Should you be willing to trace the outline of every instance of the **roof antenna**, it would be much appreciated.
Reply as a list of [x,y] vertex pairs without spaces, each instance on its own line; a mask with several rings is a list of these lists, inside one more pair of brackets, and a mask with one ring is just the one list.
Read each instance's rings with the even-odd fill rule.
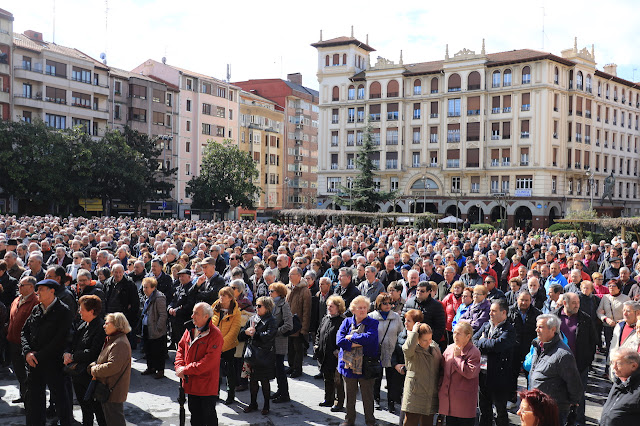
[[351,38],[354,38],[354,28],[352,24],[351,29]]

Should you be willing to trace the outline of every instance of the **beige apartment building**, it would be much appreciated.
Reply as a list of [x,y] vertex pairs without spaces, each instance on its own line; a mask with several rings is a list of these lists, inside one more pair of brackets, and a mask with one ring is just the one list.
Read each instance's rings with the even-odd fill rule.
[[108,103],[109,91],[107,66],[76,49],[62,46],[43,40],[42,33],[29,30],[22,34],[14,33],[13,68],[13,119],[19,119],[30,122],[37,117],[53,128],[64,129],[79,125],[85,128],[87,132],[96,137],[104,136],[109,116]]
[[10,12],[0,9],[0,120],[11,120],[11,104],[12,106],[11,93],[12,58],[13,40],[13,23],[14,17]]
[[173,141],[175,145],[178,174],[176,185],[176,198],[178,202],[178,217],[191,217],[191,200],[186,194],[186,186],[191,177],[199,173],[204,147],[211,142],[221,142],[226,139],[230,139],[238,143],[239,88],[216,78],[177,67],[149,59],[131,71],[148,76],[172,86],[177,87],[179,91],[176,101],[178,120],[174,127],[175,137]]
[[[578,49],[577,42],[558,56],[551,53],[527,49],[487,54],[483,40],[480,53],[465,48],[451,55],[447,47],[443,60],[404,65],[401,52],[397,62],[379,57],[373,61],[369,56],[375,49],[353,37],[341,37],[311,44],[318,49],[318,77],[320,84],[320,109],[318,194],[323,207],[333,207],[330,196],[357,174],[355,160],[368,120],[373,127],[372,137],[379,151],[372,155],[379,168],[376,180],[381,189],[398,191],[397,212],[429,211],[441,214],[459,214],[473,223],[497,221],[506,212],[509,226],[541,227],[572,210],[578,210],[600,205],[606,178],[612,174],[615,178],[613,202],[626,216],[640,213],[638,186],[640,88],[638,84],[617,77],[615,64],[597,70],[594,49]],[[393,211],[392,202],[379,206],[382,211]]]
[[259,178],[255,183],[262,189],[262,193],[253,210],[239,209],[238,216],[245,219],[255,220],[259,217],[271,217],[271,212],[282,208],[285,195],[284,171],[286,166],[284,159],[284,111],[274,102],[250,92],[240,90],[239,119],[239,146],[242,151],[249,152],[252,157],[259,172]]

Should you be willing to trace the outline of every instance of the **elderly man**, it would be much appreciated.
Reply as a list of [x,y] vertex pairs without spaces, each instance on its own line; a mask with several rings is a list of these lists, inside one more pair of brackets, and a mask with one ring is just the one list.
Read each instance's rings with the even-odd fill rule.
[[582,383],[574,355],[569,347],[561,340],[560,333],[561,321],[555,314],[542,314],[537,319],[536,329],[537,337],[533,343],[534,351],[529,378],[529,389],[536,388],[552,397],[558,406],[560,424],[564,426],[571,407],[578,407],[582,396]]
[[395,269],[395,260],[393,256],[386,256],[384,262],[385,269],[380,271],[378,277],[384,288],[386,288],[390,282],[395,281],[402,279],[402,274]]
[[43,280],[45,276],[45,272],[42,267],[43,263],[42,255],[38,252],[34,252],[29,256],[28,265],[28,269],[25,270],[21,278],[27,276],[31,276],[35,277],[37,281]]
[[336,255],[331,257],[330,262],[330,268],[328,268],[324,274],[324,276],[330,279],[333,284],[339,283],[339,273],[341,262],[341,257]]
[[422,261],[423,273],[419,277],[418,281],[431,281],[439,283],[445,278],[436,272],[435,273],[433,261],[427,258]]
[[559,307],[561,303],[560,298],[563,293],[563,290],[560,284],[554,284],[549,287],[548,292],[548,298],[545,302],[541,311],[545,314],[552,313]]
[[20,393],[20,397],[11,402],[18,403],[24,402],[26,387],[26,383],[27,373],[25,359],[22,353],[21,342],[21,332],[34,307],[39,302],[35,292],[35,287],[36,281],[34,277],[25,277],[20,281],[19,288],[19,296],[14,299],[10,306],[10,313],[6,339],[7,339],[14,373],[18,380]]
[[220,331],[211,321],[213,310],[209,304],[201,302],[194,306],[190,322],[179,343],[175,359],[175,366],[176,376],[180,379],[185,392],[188,396],[188,405],[191,416],[191,425],[218,426],[217,414],[215,408],[219,391],[219,381],[220,365],[223,343],[223,337]]
[[419,309],[423,314],[423,322],[427,324],[432,328],[433,336],[433,341],[442,346],[442,342],[445,338],[446,317],[443,306],[438,300],[433,298],[431,285],[427,282],[419,282],[417,286],[415,297],[410,298],[405,304],[402,311],[403,318],[410,309]]
[[602,409],[602,413],[599,426],[619,426],[636,425],[640,416],[640,354],[635,350],[631,348],[620,348],[612,354],[611,361],[612,368],[617,377],[614,382],[607,399]]
[[381,293],[385,291],[385,288],[380,281],[376,276],[377,269],[373,266],[366,266],[365,269],[365,280],[358,285],[358,289],[362,295],[366,296],[371,302],[373,304],[377,296]]
[[72,259],[68,256],[65,247],[62,245],[57,245],[55,249],[55,254],[50,256],[47,265],[51,266],[56,265],[62,266],[66,269],[67,266],[72,263]]
[[142,284],[142,280],[147,276],[147,271],[146,271],[144,262],[142,260],[138,260],[134,262],[133,271],[127,273],[129,276],[136,285],[137,289],[141,293]]
[[[351,268],[340,268],[338,278],[339,285],[335,288],[334,293],[339,296],[341,296],[345,302],[345,305],[350,305],[351,301],[361,294],[353,281],[353,274]],[[344,314],[350,317],[351,313],[348,311]]]
[[[104,289],[106,302],[105,313],[109,313],[122,312],[130,323],[134,325],[138,323],[140,308],[140,301],[136,287],[132,280],[124,274],[124,266],[120,264],[115,264],[112,269],[112,276],[106,280]],[[129,333],[129,339],[132,347],[136,347],[133,337],[133,333]]]
[[564,288],[568,283],[567,279],[561,274],[560,270],[560,266],[557,262],[553,262],[550,266],[550,274],[548,278],[545,283],[545,288],[547,292],[551,286],[557,284]]
[[171,325],[171,334],[172,346],[176,347],[185,331],[185,325],[192,311],[194,303],[193,297],[189,297],[189,291],[192,286],[191,277],[191,271],[188,269],[182,269],[178,274],[178,284],[171,302],[168,306],[169,321]]
[[100,298],[101,302],[101,312],[97,313],[100,317],[104,316],[105,302],[105,295],[104,291],[97,287],[92,279],[91,272],[84,269],[79,269],[77,276],[77,289],[78,299],[85,295],[94,295]]
[[59,285],[56,281],[48,279],[36,283],[36,292],[39,304],[35,306],[23,327],[21,337],[22,353],[28,366],[28,371],[26,383],[25,406],[27,425],[44,425],[46,421],[45,408],[45,388],[48,387],[55,405],[60,425],[70,426],[73,419],[72,414],[72,403],[64,386],[63,365],[63,353],[71,328],[72,314],[68,307],[57,298],[55,294]]
[[218,299],[218,291],[225,286],[224,280],[217,270],[217,263],[215,259],[211,257],[208,257],[198,264],[202,267],[203,274],[199,276],[189,291],[190,295],[192,292],[195,301],[203,301],[212,304]]
[[444,279],[438,285],[437,295],[437,299],[441,301],[449,294],[451,287],[455,281],[455,277],[456,273],[454,266],[447,266],[444,270]]
[[580,299],[577,293],[566,293],[562,295],[561,302],[562,306],[553,313],[560,318],[561,323],[560,330],[566,338],[568,345],[572,352],[576,361],[576,365],[581,377],[582,385],[582,397],[578,411],[577,420],[578,424],[584,425],[586,420],[585,417],[585,395],[589,370],[593,361],[595,355],[596,339],[596,334],[592,319],[589,315],[580,309]]
[[[291,309],[292,315],[297,315],[302,324],[301,330],[293,334],[288,337],[288,350],[289,372],[292,378],[298,377],[302,375],[302,365],[309,332],[311,316],[311,295],[307,283],[302,277],[302,270],[297,267],[293,267],[289,272],[289,283],[287,286],[288,291],[286,299]],[[290,400],[288,394],[281,394],[273,402],[287,402]]]
[[511,387],[513,350],[516,342],[514,326],[508,320],[508,307],[505,299],[498,299],[493,302],[490,308],[490,321],[486,322],[473,336],[473,341],[480,351],[481,357],[479,384],[479,401],[480,417],[479,422],[480,426],[492,426],[494,421],[493,410],[494,405],[497,413],[495,420],[496,426],[508,426],[509,424],[506,404],[510,397],[510,385]]
[[7,265],[7,273],[16,280],[20,279],[25,270],[24,268],[20,266],[17,262],[18,257],[16,253],[12,251],[7,251],[3,258]]
[[7,264],[4,260],[0,260],[0,301],[6,306],[4,307],[9,307],[16,297],[18,290],[18,280],[9,275],[8,270]]
[[277,269],[277,276],[276,280],[283,283],[285,285],[289,283],[289,257],[285,254],[278,254],[276,261]]
[[[621,348],[630,348],[637,351],[640,344],[640,337],[636,331],[636,325],[640,315],[640,302],[628,300],[623,303],[622,316],[623,314],[623,320],[617,323],[614,328],[610,348],[610,352]],[[610,379],[614,381],[613,369],[610,372]]]
[[156,279],[157,283],[157,288],[161,293],[165,295],[167,304],[170,304],[172,300],[174,292],[173,281],[171,277],[163,271],[163,264],[162,260],[156,258],[151,261],[151,271],[148,277],[152,277]]

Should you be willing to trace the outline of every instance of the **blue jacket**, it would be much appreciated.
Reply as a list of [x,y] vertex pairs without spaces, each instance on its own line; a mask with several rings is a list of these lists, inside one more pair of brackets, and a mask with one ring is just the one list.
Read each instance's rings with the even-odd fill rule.
[[351,340],[347,340],[346,336],[350,334],[351,327],[355,322],[355,316],[345,318],[338,331],[336,338],[337,345],[340,349],[339,354],[338,371],[344,376],[350,378],[358,378],[362,376],[355,374],[349,369],[345,368],[345,364],[343,360],[344,351],[350,351],[353,343],[363,346],[363,355],[371,357],[378,357],[379,353],[378,330],[378,321],[367,316],[362,322],[365,326],[364,333],[354,333]]

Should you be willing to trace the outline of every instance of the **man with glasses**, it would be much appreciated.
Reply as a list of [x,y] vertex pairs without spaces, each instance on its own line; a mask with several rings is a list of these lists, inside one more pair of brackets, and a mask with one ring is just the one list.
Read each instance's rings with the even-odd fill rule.
[[381,293],[385,291],[385,288],[381,282],[376,276],[377,269],[373,266],[366,266],[365,269],[365,280],[358,285],[358,289],[361,295],[363,295],[371,300],[372,307],[377,296]]
[[503,291],[497,288],[495,279],[491,276],[486,276],[483,282],[486,287],[488,292],[486,298],[493,302],[499,299],[502,299],[506,301],[506,296]]
[[[302,365],[307,343],[308,335],[310,329],[311,311],[311,295],[307,283],[302,277],[302,270],[297,267],[293,267],[289,272],[288,295],[287,293],[286,300],[290,307],[292,315],[297,315],[302,324],[301,330],[289,336],[288,341],[288,358],[291,378],[300,377],[302,374]],[[274,402],[286,402],[290,399],[283,394],[281,398],[274,400]]]
[[433,334],[433,341],[437,343],[441,346],[444,338],[446,325],[446,318],[443,306],[440,302],[432,297],[431,293],[433,289],[428,282],[422,281],[418,283],[415,296],[409,299],[405,304],[402,311],[403,318],[410,309],[417,309],[422,312],[424,317],[422,322],[427,324],[432,328]]
[[614,382],[607,399],[602,409],[602,413],[599,425],[602,426],[635,425],[640,415],[640,354],[635,350],[631,348],[621,348],[612,354],[611,361],[612,369],[617,377]]

